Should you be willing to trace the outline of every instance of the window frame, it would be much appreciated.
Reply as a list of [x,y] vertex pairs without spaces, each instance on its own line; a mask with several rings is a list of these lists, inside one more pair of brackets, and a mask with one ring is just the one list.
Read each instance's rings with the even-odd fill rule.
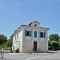
[[[40,38],[46,38],[46,32],[42,32],[41,30],[40,34]],[[41,36],[41,34],[42,34],[42,35]]]
[[25,30],[25,36],[30,36],[31,38],[32,34],[32,31],[30,30]]
[[40,38],[44,38],[44,33],[42,32],[40,32]]
[[34,31],[34,37],[37,37],[37,31]]
[[35,27],[37,27],[37,24],[34,24]]

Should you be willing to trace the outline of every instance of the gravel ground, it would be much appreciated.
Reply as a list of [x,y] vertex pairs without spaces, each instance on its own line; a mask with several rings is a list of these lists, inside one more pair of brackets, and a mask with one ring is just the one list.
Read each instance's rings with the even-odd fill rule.
[[10,59],[3,58],[3,59],[0,57],[0,60],[10,60]]

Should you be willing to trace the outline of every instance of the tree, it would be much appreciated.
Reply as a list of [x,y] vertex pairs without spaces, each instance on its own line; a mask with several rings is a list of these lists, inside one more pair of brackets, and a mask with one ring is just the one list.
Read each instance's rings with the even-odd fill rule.
[[60,38],[58,34],[51,34],[49,37],[50,41],[54,40],[55,41],[59,41],[59,37]]
[[10,40],[13,40],[13,35],[11,35],[10,38]]
[[56,41],[51,41],[51,45],[53,49],[54,50],[58,50],[59,46],[59,43]]
[[4,34],[0,34],[0,45],[5,43],[6,41],[7,43],[7,38]]
[[6,42],[7,47],[12,47],[13,37],[11,34],[10,39],[8,39],[7,44]]
[[60,38],[59,40],[59,50],[60,48]]
[[48,49],[51,50],[52,50],[51,41],[49,39],[48,44]]

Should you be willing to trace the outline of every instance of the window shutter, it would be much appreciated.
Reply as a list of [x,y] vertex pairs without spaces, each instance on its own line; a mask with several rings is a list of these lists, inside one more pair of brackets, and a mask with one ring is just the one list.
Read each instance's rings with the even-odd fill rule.
[[27,36],[27,30],[25,30],[25,36]]
[[30,38],[32,35],[32,31],[30,31]]
[[46,36],[46,32],[44,32],[44,39]]

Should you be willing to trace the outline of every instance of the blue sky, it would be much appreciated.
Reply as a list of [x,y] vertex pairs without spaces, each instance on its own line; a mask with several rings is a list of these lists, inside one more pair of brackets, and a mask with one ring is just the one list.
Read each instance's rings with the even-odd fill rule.
[[53,33],[56,33],[60,35],[60,0],[0,0],[0,34],[5,34],[9,39],[10,35],[15,31],[13,30],[17,29],[20,25],[24,24],[28,24],[33,21],[36,20],[40,22],[41,24],[41,26],[50,28],[49,33],[48,31],[49,35]]

